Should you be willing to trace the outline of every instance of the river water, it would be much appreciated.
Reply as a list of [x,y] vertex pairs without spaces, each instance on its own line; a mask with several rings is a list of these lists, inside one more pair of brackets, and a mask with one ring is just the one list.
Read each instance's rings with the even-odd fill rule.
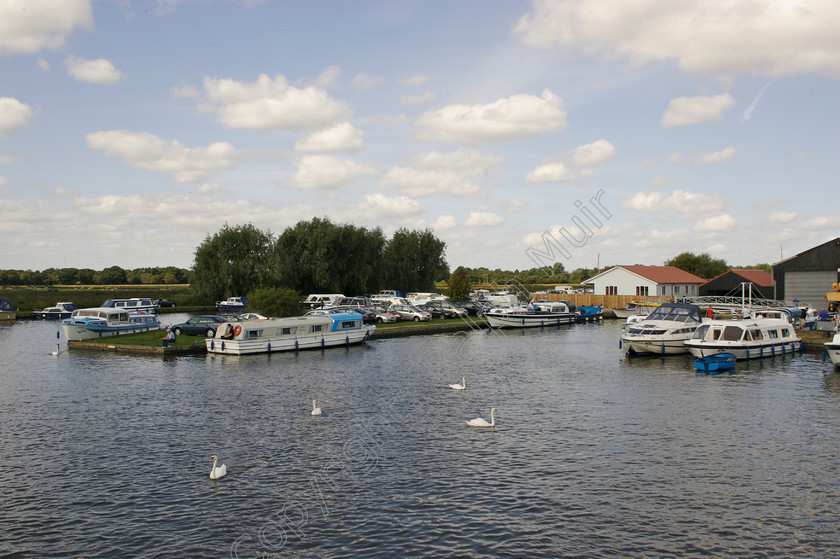
[[[626,358],[618,347],[618,321],[522,331],[380,339],[355,347],[247,357],[212,356],[165,358],[92,353],[63,349],[55,357],[57,324],[39,320],[0,325],[0,557],[578,557],[837,556],[840,545],[840,444],[840,376],[815,353],[738,363],[732,373],[709,375],[696,372],[689,357]],[[492,406],[498,409],[495,430],[469,428],[468,419],[490,416]],[[227,476],[214,482],[208,476],[213,453],[227,466]],[[310,415],[312,398],[324,410],[320,418]],[[466,376],[465,392],[447,388]]]

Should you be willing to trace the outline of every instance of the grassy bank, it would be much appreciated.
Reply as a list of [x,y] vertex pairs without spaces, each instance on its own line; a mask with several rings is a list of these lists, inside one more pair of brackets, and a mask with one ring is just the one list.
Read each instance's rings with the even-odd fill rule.
[[51,306],[60,301],[71,301],[79,308],[98,307],[108,298],[148,297],[154,299],[168,299],[174,301],[180,307],[214,306],[214,301],[203,301],[196,298],[188,284],[163,284],[161,285],[75,286],[27,287],[7,287],[0,289],[0,297],[9,300],[20,313],[28,313]]

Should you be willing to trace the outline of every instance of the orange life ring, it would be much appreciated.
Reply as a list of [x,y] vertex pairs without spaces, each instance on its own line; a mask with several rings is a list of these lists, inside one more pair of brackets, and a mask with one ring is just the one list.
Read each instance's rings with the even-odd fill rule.
[[241,326],[237,324],[233,327],[233,331],[234,335],[239,335],[241,331]]

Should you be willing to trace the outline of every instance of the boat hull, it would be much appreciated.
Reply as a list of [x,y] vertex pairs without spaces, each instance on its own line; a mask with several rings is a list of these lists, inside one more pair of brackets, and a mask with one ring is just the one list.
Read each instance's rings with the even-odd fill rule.
[[369,340],[375,330],[375,326],[367,325],[359,330],[315,333],[298,336],[264,337],[255,339],[229,340],[218,338],[209,338],[205,340],[206,348],[209,353],[217,354],[238,355],[281,352],[354,345]]
[[667,339],[640,339],[636,337],[631,337],[621,336],[621,347],[631,354],[642,355],[675,355],[688,353],[684,343],[687,338]]
[[65,337],[68,341],[80,341],[99,338],[146,332],[160,329],[160,321],[120,325],[112,325],[100,326],[77,324],[61,324],[60,327]]
[[563,324],[570,324],[575,321],[575,317],[572,313],[567,314],[539,313],[523,315],[509,314],[500,314],[486,313],[485,317],[491,328],[525,328],[555,326]]
[[707,343],[697,344],[692,340],[685,341],[685,346],[691,354],[697,358],[701,358],[726,353],[731,353],[739,360],[771,357],[781,355],[791,355],[802,351],[802,340],[785,341],[747,345],[741,344],[711,344]]

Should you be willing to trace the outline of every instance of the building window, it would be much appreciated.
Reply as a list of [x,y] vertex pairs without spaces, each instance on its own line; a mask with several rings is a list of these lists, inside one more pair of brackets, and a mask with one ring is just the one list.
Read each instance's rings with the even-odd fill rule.
[[679,295],[680,291],[680,286],[676,285],[674,287],[674,295]]
[[617,286],[606,286],[606,295],[618,295],[618,290]]
[[647,286],[636,286],[636,295],[639,296],[648,296],[649,292],[649,287]]

